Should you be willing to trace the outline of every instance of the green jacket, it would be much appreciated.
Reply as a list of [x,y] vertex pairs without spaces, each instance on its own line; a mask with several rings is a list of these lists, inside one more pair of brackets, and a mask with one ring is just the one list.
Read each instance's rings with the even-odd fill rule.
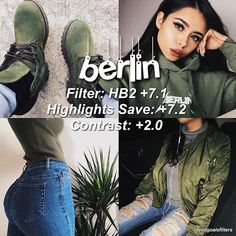
[[[129,98],[123,102],[129,107],[147,107],[152,110],[147,114],[141,113],[130,114],[129,117],[148,118],[153,117],[217,117],[230,111],[236,108],[236,77],[235,73],[221,71],[203,72],[199,70],[200,64],[200,56],[196,53],[187,57],[184,61],[184,67],[181,69],[172,62],[167,60],[163,55],[159,55],[157,59],[160,67],[160,78],[155,78],[153,69],[149,75],[149,79],[134,82],[130,82],[129,77],[129,73],[130,67],[126,66],[124,70],[123,78],[110,81],[99,80],[99,84],[108,92],[110,88],[128,88],[130,92],[133,88],[136,91],[135,98]],[[236,71],[236,46],[229,38],[227,43],[225,42],[220,49],[221,51],[227,59],[229,67],[234,71]],[[168,110],[162,112],[157,110],[159,107],[164,105]],[[144,97],[140,94],[144,90],[149,93]],[[163,99],[163,92],[165,89],[167,96]],[[156,89],[154,93],[149,89]]]
[[[207,229],[217,206],[218,200],[228,175],[230,159],[230,142],[229,137],[213,127],[209,127],[205,132],[196,137],[193,143],[188,144],[184,146],[182,155],[178,164],[179,172],[179,178],[181,198],[182,207],[190,219],[188,226],[188,236],[199,236],[204,235],[204,232],[198,229]],[[168,141],[166,141],[160,153],[155,165],[141,183],[136,190],[136,194],[139,195],[147,194],[153,192],[154,197],[153,202],[153,207],[159,207],[163,205],[167,195],[167,191],[166,174],[163,169],[166,163],[166,149],[168,145]]]

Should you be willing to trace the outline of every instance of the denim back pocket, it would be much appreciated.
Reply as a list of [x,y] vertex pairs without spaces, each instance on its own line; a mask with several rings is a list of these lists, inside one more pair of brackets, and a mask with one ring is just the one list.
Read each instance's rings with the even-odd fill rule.
[[12,196],[12,209],[13,217],[17,219],[14,220],[22,220],[27,223],[28,222],[35,220],[42,216],[44,214],[45,194],[45,190],[46,184],[44,183],[39,184],[29,183],[18,183],[15,187],[15,189]]

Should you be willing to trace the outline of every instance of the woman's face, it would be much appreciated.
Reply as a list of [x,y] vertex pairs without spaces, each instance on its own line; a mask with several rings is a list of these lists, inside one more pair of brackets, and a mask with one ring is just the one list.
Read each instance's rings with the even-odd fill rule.
[[162,53],[168,60],[172,61],[176,61],[188,55],[196,49],[203,38],[207,30],[207,27],[205,19],[202,13],[198,10],[190,7],[186,7],[172,13],[165,19],[165,16],[163,12],[159,12],[157,16],[156,25],[159,30],[157,37],[158,44],[160,49]]
[[185,125],[187,130],[187,131],[191,132],[195,132],[193,131],[197,130],[202,127],[203,123],[203,119],[201,118],[179,118],[177,119],[179,123]]
[[177,118],[178,122],[182,124],[186,124],[191,123],[193,122],[203,120],[200,118]]

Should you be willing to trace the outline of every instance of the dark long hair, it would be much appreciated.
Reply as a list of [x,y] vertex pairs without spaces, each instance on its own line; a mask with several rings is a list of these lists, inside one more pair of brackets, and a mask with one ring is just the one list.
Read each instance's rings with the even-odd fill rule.
[[[224,35],[228,36],[228,33],[221,19],[211,5],[208,0],[164,0],[161,4],[149,23],[144,33],[140,39],[139,43],[139,47],[142,53],[142,60],[146,60],[150,59],[151,46],[152,38],[156,39],[158,33],[158,29],[156,26],[156,17],[159,12],[163,12],[166,19],[170,14],[183,8],[188,7],[195,8],[199,10],[203,15],[206,21],[208,29],[213,29]],[[209,71],[220,70],[229,71],[227,65],[226,59],[220,50],[206,50],[205,57],[201,57],[201,65],[200,69],[203,71]],[[124,60],[128,60],[132,51],[132,50],[125,56]],[[138,44],[136,44],[133,50],[137,53],[138,51]],[[155,52],[157,53],[160,50],[156,42]]]
[[171,167],[177,165],[179,161],[179,157],[181,156],[183,149],[183,148],[185,141],[185,137],[183,133],[182,132],[182,125],[180,125],[178,131],[173,133],[169,134],[167,140],[168,144],[166,152],[166,157],[168,161],[168,163]]

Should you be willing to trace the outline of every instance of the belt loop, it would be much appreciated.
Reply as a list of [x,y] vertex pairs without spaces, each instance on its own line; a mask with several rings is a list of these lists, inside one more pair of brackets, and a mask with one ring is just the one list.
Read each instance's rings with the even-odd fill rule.
[[27,167],[27,163],[26,163],[23,168],[23,173],[25,171]]
[[50,166],[50,158],[47,158],[46,163],[46,170],[49,170]]

